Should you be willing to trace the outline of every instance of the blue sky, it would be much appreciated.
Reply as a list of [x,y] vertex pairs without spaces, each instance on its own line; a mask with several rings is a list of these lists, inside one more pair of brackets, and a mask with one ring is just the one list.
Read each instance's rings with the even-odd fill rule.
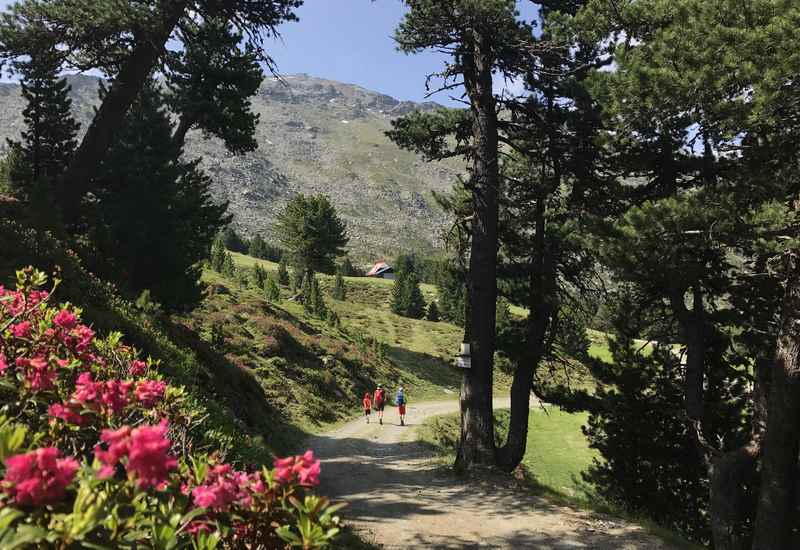
[[[425,80],[428,74],[441,70],[444,56],[435,52],[407,55],[397,51],[392,36],[397,25],[402,19],[405,9],[401,0],[307,0],[298,13],[301,22],[283,25],[280,29],[283,40],[270,49],[282,74],[302,73],[360,85],[366,88],[382,92],[402,100],[423,100],[426,93]],[[532,1],[518,1],[522,16],[529,20],[536,14]],[[431,99],[448,104],[448,95],[458,91],[439,93]]]
[[[425,99],[425,76],[442,69],[443,55],[434,52],[412,55],[406,55],[397,51],[392,36],[397,25],[402,19],[405,9],[401,0],[307,0],[298,13],[301,21],[280,26],[281,39],[272,43],[269,48],[281,74],[307,73],[311,75],[355,84],[390,95],[399,99],[419,101]],[[524,18],[531,19],[536,12],[530,0],[520,0],[518,3]],[[448,94],[458,94],[458,90],[439,94],[430,99],[449,105]],[[11,0],[0,0],[0,9],[10,4]]]

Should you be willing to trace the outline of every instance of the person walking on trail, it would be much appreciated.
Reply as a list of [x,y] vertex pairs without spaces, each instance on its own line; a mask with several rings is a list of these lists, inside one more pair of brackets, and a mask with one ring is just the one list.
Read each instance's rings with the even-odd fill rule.
[[369,424],[370,422],[370,418],[372,405],[371,394],[370,392],[366,392],[363,398],[362,403],[366,419],[366,423]]
[[373,403],[374,408],[380,424],[382,425],[384,410],[385,405],[387,396],[385,391],[379,383],[374,394]]
[[400,417],[400,425],[405,427],[406,403],[406,399],[404,391],[404,387],[400,386],[397,392],[395,402],[398,408],[398,412]]

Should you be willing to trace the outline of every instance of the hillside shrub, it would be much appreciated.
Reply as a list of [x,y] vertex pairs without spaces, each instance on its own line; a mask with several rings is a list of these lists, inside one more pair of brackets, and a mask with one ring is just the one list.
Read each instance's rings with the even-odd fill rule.
[[43,290],[48,277],[30,267],[17,273],[17,290],[0,290],[0,547],[185,548],[277,548],[287,546],[318,549],[329,545],[338,532],[337,506],[310,492],[319,482],[320,464],[311,453],[275,460],[272,468],[240,472],[214,454],[198,454],[189,435],[203,414],[182,389],[164,381],[159,363],[140,359],[135,349],[124,344],[120,332],[101,339],[82,321],[81,310],[69,304],[53,305],[57,279],[50,290]]

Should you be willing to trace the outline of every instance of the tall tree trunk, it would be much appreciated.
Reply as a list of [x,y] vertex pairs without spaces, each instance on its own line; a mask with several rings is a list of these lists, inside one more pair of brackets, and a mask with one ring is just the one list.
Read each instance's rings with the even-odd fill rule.
[[495,342],[495,322],[497,291],[496,268],[498,245],[499,176],[497,115],[492,87],[492,69],[494,60],[488,40],[475,30],[471,55],[464,56],[465,85],[470,98],[473,121],[473,137],[474,145],[471,187],[473,206],[468,284],[470,305],[468,313],[466,340],[471,344],[471,368],[463,371],[461,394],[461,435],[456,461],[456,468],[463,471],[474,465],[494,465],[495,451],[492,400],[493,362]]
[[529,278],[529,308],[527,341],[529,354],[518,363],[514,372],[511,390],[511,413],[506,443],[497,450],[497,465],[505,471],[513,471],[523,459],[526,451],[530,405],[530,396],[535,372],[545,352],[545,344],[548,330],[551,324],[553,309],[550,298],[554,285],[552,263],[548,260],[545,245],[545,199],[541,196],[536,203],[536,232],[532,267]]
[[800,252],[794,251],[786,255],[787,276],[782,311],[781,327],[777,342],[774,368],[770,385],[766,431],[764,437],[762,460],[761,486],[754,532],[753,550],[789,550],[792,546],[792,530],[797,528],[798,518],[796,509],[798,466],[798,454],[800,450]]
[[172,138],[174,143],[179,147],[183,148],[186,136],[188,132],[195,123],[196,117],[192,115],[184,113],[180,118],[178,126],[175,131]]
[[123,123],[128,110],[134,102],[163,52],[168,39],[184,12],[188,3],[182,0],[161,0],[162,23],[158,31],[149,36],[139,37],[136,45],[130,55],[122,65],[102,103],[96,113],[80,145],[73,155],[69,165],[61,177],[58,193],[66,224],[76,221],[81,200],[90,188],[96,170],[112,143],[114,134]]

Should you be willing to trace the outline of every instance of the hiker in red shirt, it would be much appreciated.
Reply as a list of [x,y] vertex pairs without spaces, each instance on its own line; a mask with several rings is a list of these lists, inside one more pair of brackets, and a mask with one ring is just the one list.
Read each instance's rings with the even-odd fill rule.
[[370,392],[366,392],[362,401],[364,412],[366,419],[366,423],[369,424],[370,422],[370,417],[372,404]]
[[386,392],[382,387],[379,383],[374,394],[373,403],[379,422],[382,426],[382,424],[384,409],[386,402]]

